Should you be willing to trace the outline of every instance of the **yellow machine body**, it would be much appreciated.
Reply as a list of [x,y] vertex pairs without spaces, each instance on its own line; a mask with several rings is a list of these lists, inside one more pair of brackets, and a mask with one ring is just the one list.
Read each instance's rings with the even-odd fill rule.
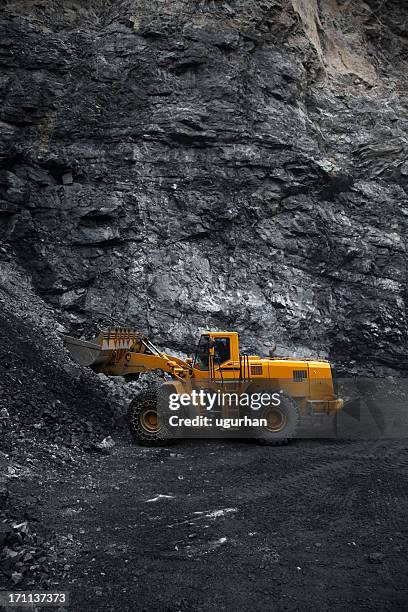
[[343,400],[336,397],[333,378],[333,369],[328,361],[303,359],[283,358],[272,355],[268,357],[242,354],[239,347],[238,332],[205,332],[201,336],[194,358],[185,360],[166,354],[153,345],[146,336],[132,329],[124,328],[112,328],[102,332],[90,342],[64,336],[64,342],[75,361],[110,376],[123,376],[128,379],[148,371],[155,371],[167,373],[173,378],[172,385],[177,393],[187,393],[193,389],[207,388],[239,392],[274,390],[286,393],[295,399],[303,413],[319,413],[332,414],[343,408]]

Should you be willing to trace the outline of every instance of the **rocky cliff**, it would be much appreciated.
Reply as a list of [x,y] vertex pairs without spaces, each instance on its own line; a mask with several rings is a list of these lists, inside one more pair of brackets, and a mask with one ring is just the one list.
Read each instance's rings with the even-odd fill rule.
[[406,292],[408,204],[407,72],[408,48],[406,33],[408,10],[401,2],[342,0],[237,0],[221,1],[69,0],[4,0],[0,6],[0,187],[1,267],[9,275],[16,264],[59,321],[76,333],[89,333],[106,324],[130,324],[148,333],[157,343],[179,351],[192,346],[202,328],[237,329],[247,349],[267,352],[274,339],[283,353],[327,356],[347,365],[348,370],[380,368],[387,373],[407,369]]

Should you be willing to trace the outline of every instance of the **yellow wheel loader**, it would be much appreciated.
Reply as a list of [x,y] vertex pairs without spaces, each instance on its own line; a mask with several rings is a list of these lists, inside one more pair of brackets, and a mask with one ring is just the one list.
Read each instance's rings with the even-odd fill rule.
[[[336,396],[334,371],[329,361],[285,358],[275,356],[273,349],[268,357],[240,353],[238,332],[206,332],[201,335],[194,357],[183,360],[160,351],[145,335],[128,328],[110,328],[100,333],[98,337],[90,341],[79,340],[69,336],[62,337],[74,361],[109,376],[121,376],[128,380],[137,379],[142,372],[155,371],[162,376],[168,374],[168,380],[158,387],[140,392],[129,405],[128,421],[131,432],[139,443],[149,446],[165,445],[184,431],[178,424],[207,418],[210,413],[206,398],[217,396],[218,402],[212,400],[211,415],[215,413],[222,423],[228,422],[240,437],[256,437],[261,443],[282,444],[297,436],[302,418],[318,415],[334,416],[343,406],[343,400]],[[244,395],[247,399],[245,406],[252,406],[251,400],[257,398],[256,418],[251,421],[251,432],[240,426],[243,421],[246,426],[251,409],[247,408],[245,418],[234,418],[242,408],[239,401]],[[180,399],[177,417],[171,402],[176,398]],[[236,401],[224,402],[224,396]],[[198,428],[200,435],[205,429]]]

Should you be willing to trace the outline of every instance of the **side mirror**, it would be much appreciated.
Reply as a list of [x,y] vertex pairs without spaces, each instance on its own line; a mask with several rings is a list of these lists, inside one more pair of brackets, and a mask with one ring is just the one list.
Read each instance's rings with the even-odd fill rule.
[[189,358],[186,358],[185,362],[189,365],[191,366],[193,362],[193,360],[190,356]]

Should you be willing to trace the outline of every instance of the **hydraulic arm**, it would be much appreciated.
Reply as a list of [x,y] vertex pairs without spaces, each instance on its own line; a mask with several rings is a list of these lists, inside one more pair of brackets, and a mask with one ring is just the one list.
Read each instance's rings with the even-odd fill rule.
[[184,379],[189,377],[192,370],[191,366],[182,360],[161,351],[144,335],[130,328],[110,328],[101,332],[98,337],[90,341],[79,340],[70,336],[63,335],[63,340],[73,359],[81,365],[91,367],[94,371],[103,373],[112,376],[136,377],[141,373],[154,370],[161,370],[175,378]]

